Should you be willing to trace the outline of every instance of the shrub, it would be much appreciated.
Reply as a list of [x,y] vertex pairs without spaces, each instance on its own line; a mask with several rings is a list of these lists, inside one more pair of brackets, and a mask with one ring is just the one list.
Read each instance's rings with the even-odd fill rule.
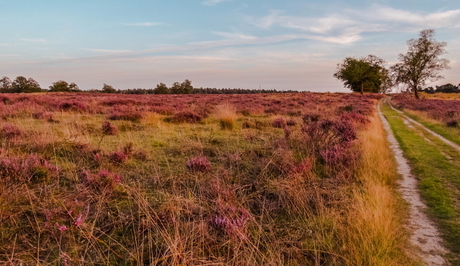
[[105,121],[104,121],[102,125],[102,133],[105,135],[116,135],[118,132],[118,128],[110,123],[111,122]]
[[272,123],[272,126],[276,128],[282,128],[286,127],[286,123],[285,119],[280,117],[280,118],[275,119]]
[[67,101],[65,102],[61,102],[58,107],[59,107],[60,110],[69,111],[76,111],[80,112],[88,110],[87,109],[86,105],[84,103],[77,101]]
[[116,164],[120,164],[124,163],[127,159],[127,155],[125,153],[118,151],[116,151],[112,153],[109,158],[111,163]]
[[49,112],[39,112],[32,114],[32,116],[35,119],[40,119],[47,120],[49,122],[56,122],[56,120],[54,118],[54,114]]
[[449,127],[457,127],[458,125],[458,121],[455,119],[451,119],[450,121],[449,119],[446,123],[446,126]]
[[319,121],[320,116],[321,117],[319,114],[311,113],[307,113],[302,116],[302,118],[303,122],[307,124],[311,122],[315,122]]
[[23,135],[23,131],[16,126],[12,124],[8,123],[4,123],[1,128],[0,131],[1,136],[6,139],[13,139]]
[[173,123],[174,122],[181,123],[196,123],[200,122],[203,118],[203,117],[199,115],[194,112],[190,111],[181,111],[176,113],[175,113],[172,118]]
[[138,122],[143,118],[143,114],[141,112],[129,110],[125,110],[121,111],[116,111],[111,114],[108,118],[110,120],[122,120],[127,121]]
[[189,171],[196,172],[207,172],[211,170],[211,164],[207,158],[205,156],[201,155],[200,156],[191,158],[187,161],[186,166]]
[[294,126],[298,124],[297,123],[296,120],[292,119],[288,119],[286,122],[286,125],[290,126]]

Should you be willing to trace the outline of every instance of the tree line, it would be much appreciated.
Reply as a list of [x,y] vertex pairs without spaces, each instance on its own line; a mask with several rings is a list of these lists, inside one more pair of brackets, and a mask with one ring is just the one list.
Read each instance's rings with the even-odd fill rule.
[[[398,55],[399,62],[387,69],[385,66],[386,61],[374,55],[370,55],[361,58],[347,57],[343,61],[337,65],[337,70],[333,77],[343,81],[345,86],[353,91],[362,93],[367,92],[375,92],[384,93],[392,87],[402,84],[406,86],[408,90],[412,91],[417,99],[419,98],[418,92],[423,90],[423,88],[429,82],[433,82],[442,78],[441,71],[449,68],[449,61],[439,57],[446,53],[446,43],[436,41],[434,37],[435,31],[431,29],[421,30],[418,39],[412,39],[407,42],[408,48],[407,53]],[[437,92],[434,89],[429,91]]]
[[[194,88],[190,80],[186,79],[183,83],[175,82],[169,87],[163,83],[157,84],[156,88],[147,89],[139,88],[122,90],[116,89],[112,86],[104,83],[102,88],[100,90],[94,89],[88,90],[84,92],[97,93],[106,93],[129,94],[245,94],[268,93],[286,93],[299,92],[291,90],[285,91],[259,89],[221,88]],[[23,93],[46,92],[83,92],[79,88],[77,84],[68,82],[61,80],[55,82],[47,89],[41,88],[38,82],[32,78],[26,78],[22,76],[18,76],[15,80],[11,81],[8,77],[3,77],[0,81],[0,93]]]

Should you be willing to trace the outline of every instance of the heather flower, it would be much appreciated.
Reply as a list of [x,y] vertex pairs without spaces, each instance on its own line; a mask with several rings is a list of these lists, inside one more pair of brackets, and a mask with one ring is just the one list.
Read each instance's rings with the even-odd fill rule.
[[114,151],[110,156],[110,161],[115,164],[120,164],[124,163],[127,159],[127,155],[125,153],[118,151]]
[[111,122],[105,121],[104,121],[102,125],[102,131],[104,135],[116,135],[118,132],[118,128],[110,123]]
[[23,131],[16,126],[12,124],[8,123],[4,123],[1,129],[0,130],[0,134],[3,138],[8,139],[12,139],[20,136],[23,135]]
[[188,170],[195,172],[205,172],[210,171],[211,167],[211,163],[209,161],[205,156],[201,155],[200,156],[191,158],[187,161],[186,166]]
[[76,219],[74,223],[75,226],[78,227],[82,224],[83,224],[84,220],[82,217],[82,214],[80,214]]
[[284,120],[285,119],[280,117],[280,118],[275,119],[272,123],[272,126],[276,128],[282,128],[286,127],[286,121]]

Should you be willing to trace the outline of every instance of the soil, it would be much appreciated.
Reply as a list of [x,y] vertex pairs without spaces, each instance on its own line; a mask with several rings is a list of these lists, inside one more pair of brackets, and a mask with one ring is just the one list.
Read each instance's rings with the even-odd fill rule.
[[[434,224],[427,216],[424,211],[428,207],[421,199],[417,186],[417,179],[412,175],[410,166],[404,156],[399,144],[394,136],[389,124],[381,112],[379,107],[379,113],[385,129],[387,133],[387,137],[398,165],[398,173],[403,177],[399,182],[399,189],[404,199],[409,203],[410,209],[409,223],[407,227],[412,234],[410,238],[410,243],[416,247],[415,253],[419,257],[428,265],[449,265],[443,256],[449,251],[443,246],[438,229]],[[408,118],[409,122],[413,121],[412,119]]]

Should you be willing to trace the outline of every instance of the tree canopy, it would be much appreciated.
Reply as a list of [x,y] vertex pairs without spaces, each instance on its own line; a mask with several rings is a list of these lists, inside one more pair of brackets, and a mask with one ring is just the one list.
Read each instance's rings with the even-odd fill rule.
[[441,70],[448,69],[449,60],[440,58],[441,55],[446,53],[445,48],[447,44],[444,42],[439,42],[434,39],[435,31],[431,29],[425,29],[420,32],[418,39],[412,39],[407,42],[408,46],[408,50],[406,54],[399,54],[399,58],[400,62],[391,67],[392,75],[395,83],[400,84],[406,84],[414,93],[416,98],[419,99],[418,91],[428,82],[432,82],[444,77],[440,75]]
[[76,92],[80,91],[78,87],[75,83],[68,84],[66,81],[61,80],[54,82],[50,87],[49,85],[50,92]]
[[38,82],[31,78],[28,79],[22,76],[18,76],[11,84],[10,90],[9,92],[18,93],[22,93],[41,92],[42,90]]
[[363,95],[363,92],[382,92],[391,86],[388,71],[385,67],[386,61],[374,55],[369,55],[366,57],[360,58],[348,57],[343,60],[343,62],[337,65],[337,71],[334,75],[336,78],[343,81],[345,86],[355,92],[359,92]]

